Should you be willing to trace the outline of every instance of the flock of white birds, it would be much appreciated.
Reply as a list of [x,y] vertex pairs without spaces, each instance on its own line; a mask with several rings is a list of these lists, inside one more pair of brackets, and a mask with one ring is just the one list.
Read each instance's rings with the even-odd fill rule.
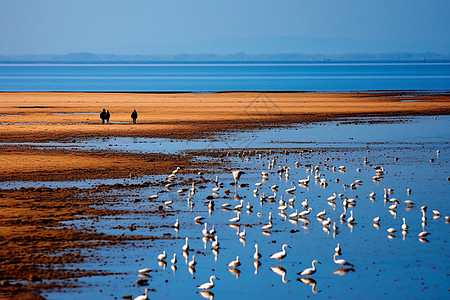
[[[264,235],[268,235],[277,227],[273,222],[272,214],[276,214],[283,219],[306,228],[311,222],[309,218],[314,217],[321,225],[324,232],[338,234],[339,229],[336,223],[349,226],[351,230],[356,223],[357,216],[355,209],[357,201],[383,199],[385,205],[392,216],[396,216],[398,207],[411,208],[415,207],[419,208],[423,217],[419,220],[407,220],[402,218],[403,224],[397,228],[391,227],[386,229],[389,239],[395,238],[395,234],[398,230],[404,237],[409,234],[416,235],[419,241],[426,242],[429,234],[426,228],[428,218],[437,219],[441,216],[437,209],[429,209],[424,205],[408,200],[401,201],[393,196],[394,192],[392,188],[385,187],[383,195],[377,195],[374,190],[368,195],[350,198],[345,195],[346,190],[355,190],[363,183],[360,179],[348,184],[343,184],[342,193],[336,192],[328,192],[326,202],[335,210],[340,203],[343,211],[338,218],[331,218],[325,208],[314,215],[314,209],[306,197],[301,203],[297,204],[296,199],[296,189],[307,188],[313,182],[325,189],[329,183],[324,172],[328,171],[345,173],[346,169],[344,165],[324,168],[322,164],[307,167],[305,178],[292,180],[291,167],[285,166],[277,162],[278,156],[273,156],[267,160],[266,171],[261,171],[261,180],[254,183],[254,189],[250,186],[253,195],[253,199],[245,202],[239,195],[239,189],[250,185],[247,183],[240,183],[241,178],[245,178],[245,172],[237,170],[232,172],[234,182],[230,182],[233,188],[225,189],[225,184],[220,182],[217,176],[214,181],[202,181],[210,183],[211,194],[198,201],[203,201],[209,212],[210,219],[209,223],[213,223],[212,211],[219,207],[224,211],[229,211],[230,215],[228,225],[235,229],[239,240],[245,244],[246,231],[247,225],[241,232],[243,210],[251,215],[258,204],[262,207],[266,202],[271,206],[271,210],[266,217],[257,211],[258,218],[267,218],[267,223],[263,223],[259,228],[251,225],[250,230],[258,230]],[[191,220],[195,224],[201,224],[202,230],[198,230],[198,235],[190,238],[201,238],[204,243],[206,250],[208,242],[216,261],[220,247],[220,233],[216,232],[216,224],[202,223],[207,219],[200,214]],[[263,254],[259,250],[258,243],[254,243],[255,252],[253,256],[256,275],[261,264],[259,261],[264,255],[277,261],[278,266],[269,268],[274,272],[282,276],[283,283],[286,272],[281,265],[283,260],[288,254],[290,246],[283,243],[280,252]],[[197,263],[193,254],[189,260],[192,249],[189,244],[189,237],[185,237],[184,244],[179,246],[189,271],[193,275]],[[341,246],[338,242],[334,250],[333,261],[339,267],[338,272],[345,273],[353,269],[354,265],[341,257],[342,251]],[[316,264],[320,261],[314,259],[311,267],[298,272],[301,281],[312,286],[314,292],[315,280],[310,277],[317,272]],[[176,191],[180,195],[187,195],[187,205],[193,208],[197,187],[195,181],[190,188],[182,188]],[[211,275],[208,282],[198,285],[202,296],[212,298],[213,294],[209,291],[214,288],[215,284],[214,280],[219,279],[215,275]],[[178,262],[176,253],[169,255],[164,251],[156,257],[161,266],[166,266],[168,257],[173,269]],[[265,186],[270,176],[275,176],[290,182],[290,187],[281,191],[278,185]],[[378,184],[382,181],[387,171],[382,167],[373,167],[373,174],[372,181]],[[166,192],[174,186],[182,168],[177,168],[167,177]],[[231,273],[235,272],[239,276],[240,259],[239,255],[226,265]],[[410,233],[408,222],[421,222],[422,231]],[[230,199],[234,199],[236,203],[218,203],[218,197],[221,192]],[[383,220],[378,216],[373,216],[373,226],[379,229]],[[178,219],[172,226],[177,232],[183,226]],[[138,296],[135,300],[149,299],[147,288],[144,295]],[[138,270],[140,274],[145,274],[151,270],[147,268]],[[147,198],[156,201],[160,192]],[[163,203],[169,208],[173,201],[169,200]],[[406,188],[406,195],[412,194],[411,188]],[[450,216],[444,216],[445,222],[450,223]],[[363,162],[365,166],[369,165],[367,156]],[[296,162],[294,168],[300,168],[300,163]],[[336,178],[333,183],[338,183],[340,179]],[[262,155],[258,153],[258,158],[263,159]],[[203,178],[201,172],[196,176]],[[362,172],[358,167],[357,172]]]

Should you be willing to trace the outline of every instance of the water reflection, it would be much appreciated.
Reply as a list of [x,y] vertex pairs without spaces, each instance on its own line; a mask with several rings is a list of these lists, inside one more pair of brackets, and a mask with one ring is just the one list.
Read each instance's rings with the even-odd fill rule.
[[232,274],[236,276],[236,279],[240,279],[239,278],[241,271],[239,269],[235,268],[228,268],[228,271]]
[[297,280],[307,285],[310,285],[311,287],[311,291],[315,294],[319,293],[320,291],[321,290],[316,290],[315,288],[317,284],[317,281],[312,278],[298,278]]
[[288,283],[289,281],[285,279],[287,273],[285,269],[283,267],[279,266],[277,267],[270,267],[270,270],[279,275],[282,276],[281,281],[284,283]]
[[258,273],[258,271],[259,267],[263,264],[259,261],[257,260],[253,262],[254,267],[255,269],[254,274],[257,275]]
[[350,272],[354,272],[356,270],[352,267],[348,268],[339,268],[334,271],[333,274],[342,276]]
[[206,299],[212,300],[214,297],[215,296],[213,292],[209,291],[198,291],[200,292],[196,292]]

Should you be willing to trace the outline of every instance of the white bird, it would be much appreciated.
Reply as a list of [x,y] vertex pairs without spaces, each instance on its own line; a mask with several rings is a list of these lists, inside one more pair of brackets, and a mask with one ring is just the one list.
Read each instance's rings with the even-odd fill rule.
[[276,191],[278,189],[278,185],[272,185],[270,188],[274,191]]
[[268,230],[272,228],[273,226],[272,221],[269,221],[269,223],[261,227],[262,230]]
[[236,223],[240,221],[240,215],[241,214],[237,213],[237,216],[233,218],[229,219],[229,223],[230,222]]
[[310,175],[308,175],[306,179],[300,179],[299,182],[300,185],[308,185],[310,181]]
[[328,197],[327,200],[333,202],[335,199],[336,201],[337,195],[336,193],[333,193],[333,196]]
[[414,202],[410,200],[405,200],[404,203],[408,205],[409,206],[415,205],[414,204]]
[[174,255],[172,259],[171,258],[171,263],[174,264],[178,263],[177,262],[177,256],[175,252]]
[[209,235],[209,230],[207,228],[207,223],[204,224],[204,229],[202,230],[202,234],[206,237],[210,236]]
[[402,228],[403,230],[407,230],[408,229],[408,225],[406,225],[405,217],[404,219],[403,217],[403,221]]
[[212,228],[209,232],[209,236],[211,237],[215,235],[216,231],[215,229],[215,225],[213,223]]
[[298,213],[298,209],[296,209],[296,211],[290,214],[289,217],[290,218],[297,218],[299,214]]
[[234,171],[232,172],[233,178],[235,182],[236,185],[240,177],[244,174],[246,173],[242,171],[237,170],[239,171]]
[[247,207],[246,205],[247,210],[252,210],[253,206],[248,202]]
[[199,289],[208,290],[213,288],[214,286],[214,284],[213,279],[217,279],[219,280],[216,276],[212,275],[211,277],[210,275],[210,279],[209,282],[202,284],[198,286]]
[[282,251],[275,253],[271,255],[270,254],[270,258],[277,259],[280,261],[284,258],[285,258],[287,254],[286,252],[286,248],[288,247],[290,248],[287,244],[283,244],[282,249]]
[[339,242],[335,248],[335,253],[336,253],[340,254],[341,252],[340,244]]
[[194,256],[193,254],[192,259],[190,262],[189,260],[188,267],[193,268],[197,263],[195,260],[195,254]]
[[229,264],[228,262],[228,267],[232,268],[236,268],[240,266],[241,264],[239,260],[239,256],[236,256],[236,260],[232,261]]
[[228,208],[232,205],[229,203],[225,203],[220,206],[223,208]]
[[318,218],[323,217],[326,213],[325,208],[324,210],[318,213],[317,216]]
[[353,267],[353,264],[351,264],[345,260],[343,259],[337,259],[336,261],[336,258],[338,255],[336,252],[333,257],[333,261],[337,264],[342,266],[346,266],[347,265]]
[[320,264],[321,263],[316,260],[313,260],[312,263],[312,268],[308,268],[296,274],[301,275],[305,275],[309,276],[313,275],[316,271],[316,269],[315,264],[318,263]]
[[151,269],[149,268],[144,268],[137,271],[141,274],[145,274],[151,271]]
[[133,299],[135,300],[146,300],[150,299],[148,297],[148,288],[145,288],[145,294],[143,295],[138,296]]
[[378,223],[380,221],[380,217],[378,216],[376,217],[372,220],[376,223]]
[[182,246],[182,250],[185,252],[189,251],[188,238],[187,236],[185,239],[185,245]]
[[233,208],[236,210],[241,210],[243,207],[244,200],[240,200],[240,204],[237,205]]
[[393,233],[397,231],[393,228],[390,228],[386,230],[388,231],[388,232],[392,234]]
[[255,252],[253,256],[255,260],[259,260],[257,259],[261,258],[262,255],[258,252],[258,244],[255,244]]
[[308,200],[306,197],[305,199],[301,204],[304,209],[308,208]]
[[330,218],[326,218],[328,219],[326,220],[322,222],[321,222],[324,227],[325,227],[331,224],[331,219]]
[[245,228],[244,227],[243,231],[238,233],[239,237],[243,238],[244,237],[246,236]]
[[369,194],[370,198],[372,198],[376,195],[374,191],[373,191]]
[[356,220],[355,219],[353,216],[353,210],[350,211],[350,216],[347,220],[348,223],[352,223]]
[[215,248],[217,248],[221,245],[220,244],[218,241],[218,237],[219,236],[215,235],[215,239],[212,243],[211,246]]
[[203,216],[198,216],[194,218],[194,221],[197,222],[201,221],[205,219]]
[[179,223],[179,219],[177,217],[177,219],[173,226],[174,226],[174,228],[178,229],[180,225]]
[[309,214],[310,214],[310,213],[312,209],[313,208],[309,207],[308,210],[303,211],[299,213],[299,217],[304,217]]
[[290,193],[294,193],[292,192],[296,191],[296,186],[295,188],[294,182],[291,182],[291,184],[293,187],[288,189],[287,188],[285,192],[289,194]]
[[163,251],[163,253],[158,255],[158,260],[161,261],[162,261],[167,257],[166,252],[167,251]]
[[424,231],[423,231],[418,234],[420,238],[421,237],[425,237],[429,235],[431,233]]
[[395,210],[397,208],[397,204],[395,201],[395,203],[389,206],[389,210]]
[[441,215],[439,214],[441,213],[437,210],[432,210],[433,214],[437,216]]

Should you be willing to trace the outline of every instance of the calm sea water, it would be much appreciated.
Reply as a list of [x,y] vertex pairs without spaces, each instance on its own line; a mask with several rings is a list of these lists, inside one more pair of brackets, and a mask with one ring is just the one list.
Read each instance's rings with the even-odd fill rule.
[[203,63],[199,64],[187,63],[171,63],[169,64],[0,64],[0,91],[166,91],[206,92],[225,91],[347,91],[410,90],[445,91],[450,89],[450,63],[283,63]]

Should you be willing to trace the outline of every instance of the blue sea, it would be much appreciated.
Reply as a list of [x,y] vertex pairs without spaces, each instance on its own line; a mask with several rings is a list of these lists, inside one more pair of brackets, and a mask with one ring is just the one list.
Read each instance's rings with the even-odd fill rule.
[[0,91],[63,91],[122,92],[201,92],[238,91],[323,91],[329,92],[364,91],[405,90],[446,91],[450,90],[450,63],[427,63],[422,63],[162,63],[140,64],[0,64]]

